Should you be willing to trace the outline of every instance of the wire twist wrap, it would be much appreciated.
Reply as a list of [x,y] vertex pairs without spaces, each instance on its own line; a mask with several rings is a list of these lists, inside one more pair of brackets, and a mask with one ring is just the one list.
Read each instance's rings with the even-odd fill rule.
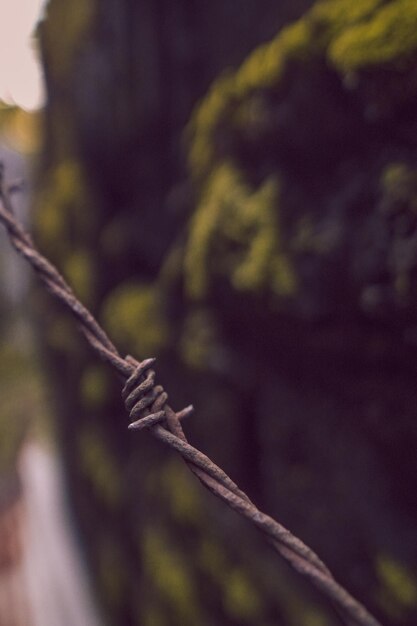
[[[129,355],[124,359],[135,368],[133,372],[126,381],[122,391],[122,396],[127,411],[131,420],[128,428],[139,430],[153,426],[165,420],[167,415],[165,409],[168,399],[168,395],[161,385],[155,385],[155,371],[151,368],[156,359],[152,358],[139,362]],[[175,414],[177,419],[181,419],[190,415],[193,411],[193,407],[189,406]]]

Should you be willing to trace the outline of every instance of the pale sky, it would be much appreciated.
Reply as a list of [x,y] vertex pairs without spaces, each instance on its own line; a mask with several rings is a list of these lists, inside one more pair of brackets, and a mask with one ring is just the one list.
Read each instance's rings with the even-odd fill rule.
[[28,110],[39,108],[44,102],[44,96],[42,75],[33,40],[32,34],[46,0],[0,0],[0,99],[9,104],[16,104]]

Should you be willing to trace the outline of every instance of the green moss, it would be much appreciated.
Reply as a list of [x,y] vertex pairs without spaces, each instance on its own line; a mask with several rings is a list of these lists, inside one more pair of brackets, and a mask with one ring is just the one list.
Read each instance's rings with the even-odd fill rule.
[[159,293],[156,288],[149,285],[143,285],[129,282],[121,285],[109,295],[103,306],[103,316],[104,324],[116,341],[121,343],[132,354],[141,357],[155,356],[166,344],[168,337],[168,325],[164,315]]
[[218,339],[214,322],[207,310],[203,309],[191,310],[185,321],[179,345],[180,354],[183,360],[189,367],[197,369],[206,369],[209,364],[215,348],[218,343]]
[[123,485],[119,469],[111,452],[98,430],[91,427],[85,427],[81,432],[79,436],[78,444],[80,459],[80,466],[89,480],[97,495],[111,508],[117,507],[121,502],[123,491]]
[[376,566],[377,572],[382,588],[379,595],[384,599],[384,603],[390,602],[394,604],[394,609],[404,610],[412,608],[417,606],[417,578],[403,564],[389,556],[383,555],[378,558]]
[[198,526],[201,521],[202,515],[202,500],[195,479],[183,463],[175,459],[165,466],[161,472],[162,491],[167,501],[172,514],[175,520],[181,524],[194,525]]
[[86,206],[88,195],[83,173],[79,163],[72,159],[66,159],[50,170],[46,177],[37,199],[36,218],[37,238],[44,249],[58,259],[64,259],[72,254],[70,235],[76,234],[81,237],[89,227],[91,218]]
[[[284,29],[272,40],[257,47],[235,72],[227,72],[214,82],[207,95],[196,108],[188,128],[190,141],[189,168],[198,192],[197,205],[191,222],[184,260],[185,285],[188,295],[196,299],[208,296],[213,281],[225,277],[235,290],[255,293],[268,292],[284,300],[295,296],[299,287],[293,257],[284,247],[280,231],[279,178],[285,174],[277,170],[256,186],[249,185],[247,172],[241,162],[244,158],[236,147],[249,142],[250,146],[261,146],[265,134],[273,122],[273,108],[286,84],[290,71],[317,72],[328,68],[330,59],[335,72],[346,73],[377,67],[401,69],[405,60],[413,58],[417,45],[417,3],[413,0],[365,0],[355,3],[350,0],[325,0],[318,2],[296,23]],[[408,191],[410,207],[416,204],[411,199],[409,175],[398,171],[387,174],[387,184],[392,191],[385,190],[387,197],[399,192],[399,186]],[[335,243],[334,235],[314,232],[309,245],[314,254],[327,254]],[[397,275],[395,285],[398,293],[408,292],[408,277],[403,271],[401,276]],[[390,83],[391,94],[396,93],[395,85]],[[394,174],[400,180],[393,183]],[[295,256],[298,250],[291,248]]]
[[189,239],[187,243],[184,265],[187,291],[192,297],[201,297],[208,291],[208,274],[207,263],[212,241],[221,221],[222,206],[221,197],[222,190],[227,188],[227,183],[232,176],[225,167],[218,171],[209,191],[203,193],[201,202],[197,208],[192,220]]
[[60,186],[59,177],[60,179],[58,168],[47,174],[44,185],[39,194],[36,210],[36,221],[37,233],[40,244],[53,250],[57,248],[60,241],[64,246],[66,232],[68,227],[68,214],[66,210],[67,206],[67,198],[65,194],[65,190]]
[[235,72],[227,71],[213,83],[208,93],[193,113],[187,132],[190,139],[189,157],[188,161],[191,174],[196,181],[206,180],[218,162],[224,143],[224,137],[233,133],[234,125],[242,126],[248,114],[248,104],[254,96],[279,89],[288,67],[294,63],[311,63],[312,58],[324,62],[329,58],[337,70],[343,73],[371,66],[390,63],[396,64],[413,55],[417,45],[417,6],[414,0],[397,0],[387,3],[382,0],[363,0],[356,2],[349,0],[325,0],[318,2],[297,22],[281,30],[274,39],[257,47]]
[[398,0],[382,5],[368,20],[357,23],[346,29],[331,43],[329,50],[329,57],[336,67],[344,71],[358,70],[367,67],[406,60],[415,55],[417,44],[417,5],[415,0]]
[[[308,17],[305,19],[301,19],[281,30],[279,34],[269,46],[268,56],[278,55],[280,48],[287,61],[301,60],[305,60],[311,49],[315,47],[314,34],[310,21]],[[277,72],[273,77],[272,85],[276,83],[281,74]],[[265,86],[270,84],[268,81]]]
[[93,286],[94,282],[93,265],[93,255],[86,249],[78,249],[70,252],[66,258],[64,268],[64,273],[69,283],[80,300],[86,304],[91,304],[93,297]]
[[383,215],[391,220],[392,238],[393,242],[389,259],[389,267],[392,277],[395,293],[400,301],[405,302],[412,291],[413,285],[413,259],[400,252],[404,247],[404,240],[408,236],[410,227],[415,221],[417,213],[417,170],[405,163],[393,162],[383,170],[380,183],[381,195],[379,207]]
[[274,39],[257,47],[235,72],[227,71],[213,83],[208,93],[193,113],[187,132],[190,138],[189,161],[190,172],[196,180],[207,177],[218,161],[219,145],[223,146],[222,135],[230,133],[233,128],[233,120],[242,122],[245,116],[244,108],[253,95],[279,89],[283,77],[288,66],[295,61],[301,63],[328,57],[337,69],[344,72],[382,63],[396,62],[413,54],[417,44],[417,6],[414,0],[395,0],[387,4],[381,0],[362,0],[356,3],[349,0],[325,0],[317,3],[298,21],[280,31]]
[[254,584],[243,570],[236,568],[229,572],[227,584],[224,588],[225,595],[223,600],[225,611],[234,618],[246,622],[254,623],[252,621],[261,619],[262,609],[262,601],[254,586]]
[[381,176],[381,190],[383,194],[383,208],[384,212],[394,213],[399,207],[403,210],[405,208],[417,214],[417,171],[406,163],[394,162],[384,169]]
[[225,73],[217,79],[202,102],[195,110],[188,125],[187,132],[192,138],[189,151],[189,155],[188,161],[191,172],[196,177],[200,176],[208,171],[215,155],[214,134],[218,122],[225,116],[227,111],[236,98],[235,96],[233,83],[230,79],[230,73]]
[[271,288],[274,293],[281,297],[291,297],[297,292],[298,286],[297,276],[288,256],[284,254],[277,254],[271,264]]
[[263,599],[257,590],[254,582],[248,574],[241,568],[231,566],[225,554],[224,548],[208,537],[202,539],[198,556],[198,561],[201,568],[220,589],[223,595],[222,599],[225,613],[234,619],[244,623],[259,623],[263,615]]
[[316,38],[321,33],[326,33],[326,41],[331,39],[346,28],[359,23],[364,23],[371,18],[379,6],[383,4],[384,0],[362,0],[359,2],[353,2],[350,0],[323,0],[314,5],[308,16],[308,18],[314,29]]
[[42,42],[48,52],[49,63],[48,68],[56,81],[63,83],[69,73],[92,24],[97,7],[95,0],[72,0],[71,4],[63,3],[57,0],[50,0],[47,6],[46,19],[39,27],[42,35]]
[[159,592],[170,607],[174,623],[178,622],[184,626],[191,626],[202,623],[197,601],[195,582],[191,571],[183,555],[167,541],[162,532],[154,527],[144,530],[141,540],[144,559],[144,567],[154,586]]
[[188,134],[191,138],[188,161],[191,173],[196,178],[207,175],[210,171],[216,159],[216,130],[234,115],[236,111],[251,94],[276,86],[282,77],[286,64],[289,60],[302,58],[308,50],[311,39],[311,29],[308,20],[301,20],[284,29],[273,41],[258,47],[253,51],[235,73],[226,72],[214,82],[208,93],[194,112],[187,130]]
[[277,189],[274,181],[269,179],[250,195],[248,194],[241,205],[234,206],[231,213],[225,216],[227,221],[225,225],[226,233],[231,235],[231,241],[242,242],[247,248],[243,256],[234,269],[232,277],[233,283],[237,289],[248,290],[258,290],[267,283],[269,267],[278,243],[278,226],[276,217]]
[[[257,584],[262,584],[252,578],[251,573],[231,564],[226,555],[225,549],[210,537],[204,537],[201,542],[198,554],[198,564],[203,572],[218,586],[223,595],[224,610],[231,617],[242,623],[246,622],[259,624],[263,623],[263,615],[265,602],[263,596],[259,593]],[[277,593],[275,601],[286,615],[284,622],[296,626],[330,626],[331,620],[324,614],[320,608],[307,604],[298,591],[288,579],[285,570],[281,572],[279,568],[274,573],[276,583],[274,587]]]
[[226,558],[224,549],[221,548],[218,543],[207,537],[203,537],[201,543],[198,555],[198,561],[202,570],[214,580],[219,586],[223,586],[227,584],[228,576],[229,564]]
[[275,178],[268,178],[255,190],[245,183],[237,170],[229,163],[222,163],[213,172],[204,189],[192,221],[184,260],[187,292],[190,296],[196,298],[204,297],[208,293],[211,275],[222,275],[227,277],[236,290],[258,292],[273,285],[273,291],[288,295],[295,290],[296,282],[289,260],[281,249],[279,231],[277,208],[278,198],[278,186]]
[[274,42],[262,45],[256,48],[244,62],[240,67],[233,79],[236,85],[236,91],[240,98],[242,98],[255,89],[259,89],[269,87],[278,81],[281,77],[284,65],[284,60],[280,42],[274,41]]
[[80,398],[86,408],[92,410],[96,409],[104,405],[108,397],[108,387],[109,383],[107,374],[103,367],[93,365],[88,367],[83,371],[80,382]]

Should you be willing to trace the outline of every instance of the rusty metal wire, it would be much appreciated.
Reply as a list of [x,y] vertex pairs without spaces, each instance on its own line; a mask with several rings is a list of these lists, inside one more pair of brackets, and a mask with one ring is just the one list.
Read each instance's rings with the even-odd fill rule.
[[225,502],[230,507],[248,520],[267,537],[275,549],[291,567],[306,578],[330,600],[344,624],[351,626],[382,626],[362,604],[355,599],[336,581],[327,567],[313,551],[278,522],[258,509],[221,468],[216,465],[204,454],[188,443],[180,421],[194,411],[191,405],[176,413],[167,403],[168,397],[163,388],[155,383],[154,358],[139,362],[129,356],[123,358],[87,308],[80,302],[59,272],[36,248],[29,234],[25,232],[15,216],[10,196],[11,189],[6,186],[3,179],[3,169],[0,165],[0,220],[5,227],[16,251],[28,261],[46,287],[75,317],[83,334],[94,351],[126,380],[122,395],[131,420],[130,429],[148,429],[152,435],[179,453],[189,468],[209,491]]

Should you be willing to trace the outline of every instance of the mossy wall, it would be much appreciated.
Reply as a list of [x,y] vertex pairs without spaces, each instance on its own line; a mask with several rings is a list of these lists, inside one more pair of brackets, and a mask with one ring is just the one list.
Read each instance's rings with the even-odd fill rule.
[[[256,501],[319,550],[340,579],[389,626],[412,626],[417,615],[414,595],[417,545],[411,530],[416,521],[410,485],[415,475],[415,355],[416,263],[415,192],[416,150],[414,2],[404,0],[351,2],[336,0],[319,1],[297,21],[279,29],[296,3],[247,2],[240,10],[234,2],[194,3],[92,1],[78,11],[62,0],[50,0],[47,19],[39,29],[49,97],[45,118],[45,143],[36,208],[37,238],[111,334],[121,350],[139,357],[158,356],[157,371],[175,407],[194,402],[198,413],[186,426],[191,438],[237,479]],[[39,304],[43,338],[55,387],[58,427],[74,504],[99,595],[111,624],[165,626],[190,624],[332,626],[337,620],[316,595],[300,585],[252,533],[200,491],[179,462],[144,435],[128,433],[117,379],[93,358],[61,312],[45,299]],[[67,21],[70,26],[62,39],[57,34]],[[299,14],[311,4],[299,3]]]

